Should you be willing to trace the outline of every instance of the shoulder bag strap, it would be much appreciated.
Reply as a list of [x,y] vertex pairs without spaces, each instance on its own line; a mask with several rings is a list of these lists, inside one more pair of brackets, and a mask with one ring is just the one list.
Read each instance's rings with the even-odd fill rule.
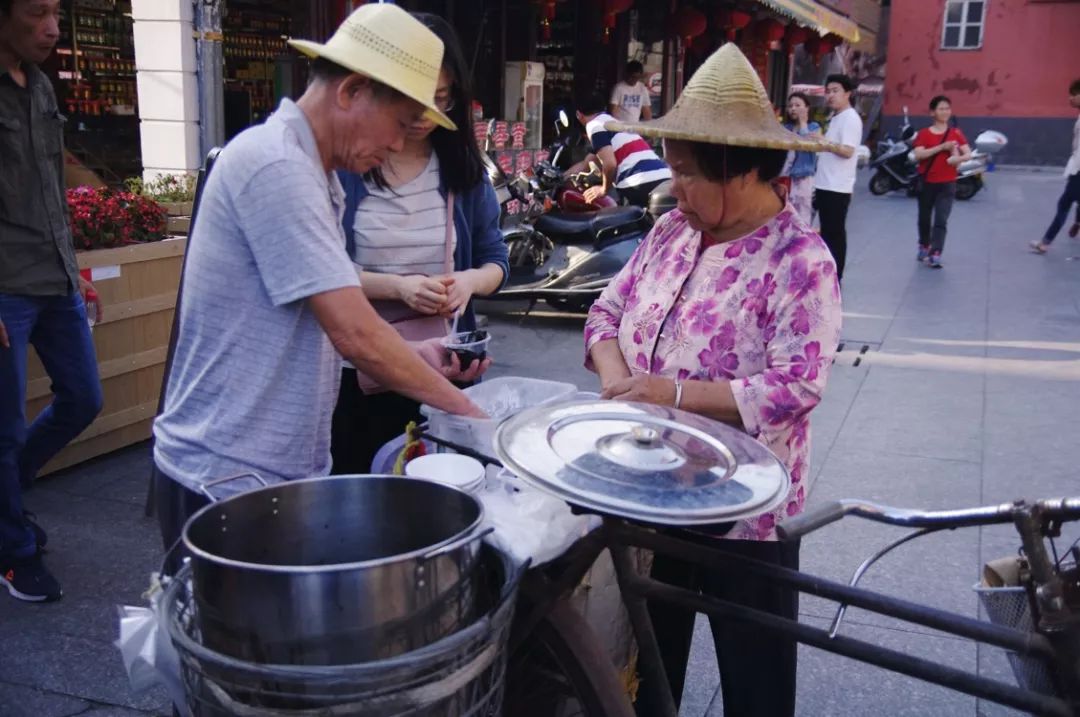
[[[939,152],[930,158],[923,173],[924,175],[928,175],[936,160],[943,153]],[[948,140],[950,132],[952,131],[952,127],[947,127],[942,139],[937,146],[941,146]]]
[[448,190],[446,200],[447,211],[446,222],[445,249],[445,259],[444,263],[445,273],[449,274],[453,273],[454,267],[454,241],[455,231],[453,210],[454,206],[454,193]]

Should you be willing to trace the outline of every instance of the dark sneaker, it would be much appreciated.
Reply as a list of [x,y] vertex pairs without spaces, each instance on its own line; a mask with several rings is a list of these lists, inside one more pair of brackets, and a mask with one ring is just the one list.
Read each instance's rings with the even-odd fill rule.
[[917,261],[924,262],[928,258],[930,251],[929,246],[919,245],[917,253]]
[[1068,231],[1068,235],[1072,238],[1077,238],[1080,233],[1080,221],[1073,223]]
[[944,267],[941,262],[940,253],[935,253],[930,255],[927,261],[928,266],[935,269],[940,269]]
[[43,550],[48,542],[48,536],[44,529],[36,522],[36,515],[29,511],[23,511],[24,518],[34,535],[37,546],[39,550]]
[[62,598],[62,590],[58,582],[44,565],[40,552],[24,558],[0,558],[0,586],[6,587],[8,591],[14,598],[29,602],[52,602]]

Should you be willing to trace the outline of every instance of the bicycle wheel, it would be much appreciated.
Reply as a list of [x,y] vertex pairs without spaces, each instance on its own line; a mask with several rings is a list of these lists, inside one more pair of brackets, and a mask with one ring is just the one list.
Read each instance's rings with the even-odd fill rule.
[[534,629],[528,638],[510,658],[508,663],[503,713],[515,717],[634,717],[634,710],[610,659],[599,646],[600,642],[584,620],[567,602],[561,600]]

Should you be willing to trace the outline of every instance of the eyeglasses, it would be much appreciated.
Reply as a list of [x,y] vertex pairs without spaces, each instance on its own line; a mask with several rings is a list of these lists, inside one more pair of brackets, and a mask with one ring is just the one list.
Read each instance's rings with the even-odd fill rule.
[[437,108],[444,113],[452,110],[455,106],[455,97],[449,92],[444,95],[436,95],[434,99],[434,103]]

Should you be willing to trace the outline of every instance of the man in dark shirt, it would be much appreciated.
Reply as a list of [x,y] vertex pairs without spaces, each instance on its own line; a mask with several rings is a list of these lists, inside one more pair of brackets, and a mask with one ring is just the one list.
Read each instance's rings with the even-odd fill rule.
[[[60,0],[0,0],[0,584],[18,599],[36,602],[56,601],[62,594],[60,586],[44,565],[40,554],[47,537],[24,511],[21,493],[44,464],[91,423],[101,408],[102,397],[83,295],[94,288],[79,277],[68,221],[63,178],[62,133],[64,118],[59,114],[51,84],[37,66],[50,55],[59,36]],[[55,399],[28,428],[24,411],[27,349],[33,345],[51,380]]]

